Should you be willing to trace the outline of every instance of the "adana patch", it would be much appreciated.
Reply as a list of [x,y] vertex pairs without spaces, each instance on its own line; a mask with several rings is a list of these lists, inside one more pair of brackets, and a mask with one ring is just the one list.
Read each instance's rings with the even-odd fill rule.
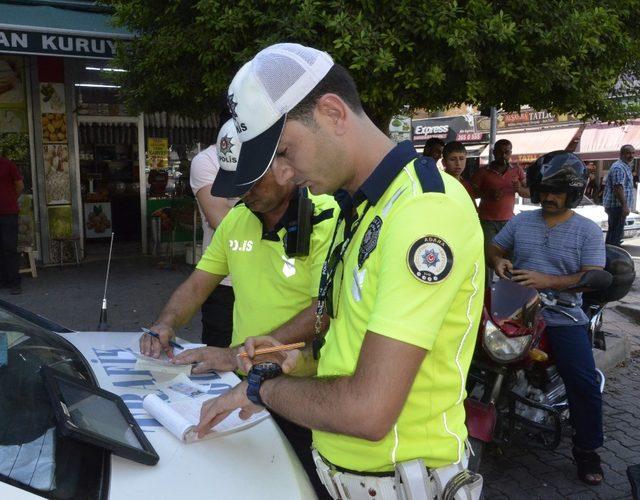
[[376,247],[378,242],[379,234],[383,221],[379,216],[376,216],[369,225],[362,240],[358,256],[358,268],[361,268],[368,257]]
[[407,253],[407,264],[411,272],[416,278],[422,282],[431,284],[443,281],[449,274],[453,266],[453,254],[449,245],[442,239],[433,235],[428,235],[414,242]]

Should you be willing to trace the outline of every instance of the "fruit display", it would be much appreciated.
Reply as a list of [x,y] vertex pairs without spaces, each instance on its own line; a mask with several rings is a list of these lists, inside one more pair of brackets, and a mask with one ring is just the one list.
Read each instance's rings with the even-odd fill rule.
[[49,234],[51,238],[63,238],[72,236],[73,232],[73,218],[71,205],[67,205],[65,206],[51,206],[47,208],[49,221]]
[[102,238],[109,237],[112,233],[111,229],[112,227],[111,202],[101,202],[99,203],[84,203],[84,215],[85,237],[89,239],[94,238]]
[[19,199],[20,213],[19,211],[18,242],[19,246],[35,246],[34,227],[33,200],[33,195],[29,194],[23,194]]
[[43,149],[43,153],[45,176],[46,198],[48,204],[53,203],[69,203],[71,198],[70,189],[69,162],[68,147],[65,145],[45,145]]
[[54,113],[46,113],[42,115],[43,142],[48,143],[62,143],[67,141],[66,117],[64,114]]
[[86,225],[87,229],[92,230],[96,233],[100,234],[105,232],[105,230],[111,227],[111,222],[107,216],[104,212],[101,205],[94,205],[92,211],[88,214]]

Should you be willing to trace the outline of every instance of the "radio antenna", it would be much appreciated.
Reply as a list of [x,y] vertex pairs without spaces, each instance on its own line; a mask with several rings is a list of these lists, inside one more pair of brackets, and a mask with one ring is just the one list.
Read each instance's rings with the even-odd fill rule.
[[99,331],[108,331],[107,314],[107,293],[110,270],[110,265],[111,261],[113,244],[115,232],[111,232],[111,236],[107,268],[105,280],[104,291],[103,295],[99,321],[97,329]]

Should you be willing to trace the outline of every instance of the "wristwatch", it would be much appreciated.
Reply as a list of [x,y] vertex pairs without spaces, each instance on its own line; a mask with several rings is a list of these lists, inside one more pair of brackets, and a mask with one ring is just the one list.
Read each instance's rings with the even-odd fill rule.
[[264,380],[272,379],[282,374],[282,369],[280,365],[274,362],[264,362],[253,365],[248,374],[247,379],[248,383],[247,392],[246,392],[248,399],[256,405],[265,406],[261,398],[259,393],[261,385]]

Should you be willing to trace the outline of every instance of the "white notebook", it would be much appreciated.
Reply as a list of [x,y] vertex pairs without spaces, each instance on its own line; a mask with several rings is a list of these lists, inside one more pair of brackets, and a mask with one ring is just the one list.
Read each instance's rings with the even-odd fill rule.
[[[172,434],[180,440],[186,443],[198,441],[196,429],[200,419],[200,413],[203,403],[217,396],[205,393],[209,387],[200,385],[192,381],[184,374],[180,374],[170,381],[159,385],[164,393],[168,395],[170,399],[165,401],[155,394],[148,394],[143,401],[143,408],[167,429]],[[215,427],[202,439],[208,439],[235,432],[252,426],[268,417],[269,413],[265,410],[253,415],[246,420],[242,420],[239,416],[240,409],[237,409]],[[231,372],[218,373],[223,382],[233,387],[240,382],[237,376]]]

